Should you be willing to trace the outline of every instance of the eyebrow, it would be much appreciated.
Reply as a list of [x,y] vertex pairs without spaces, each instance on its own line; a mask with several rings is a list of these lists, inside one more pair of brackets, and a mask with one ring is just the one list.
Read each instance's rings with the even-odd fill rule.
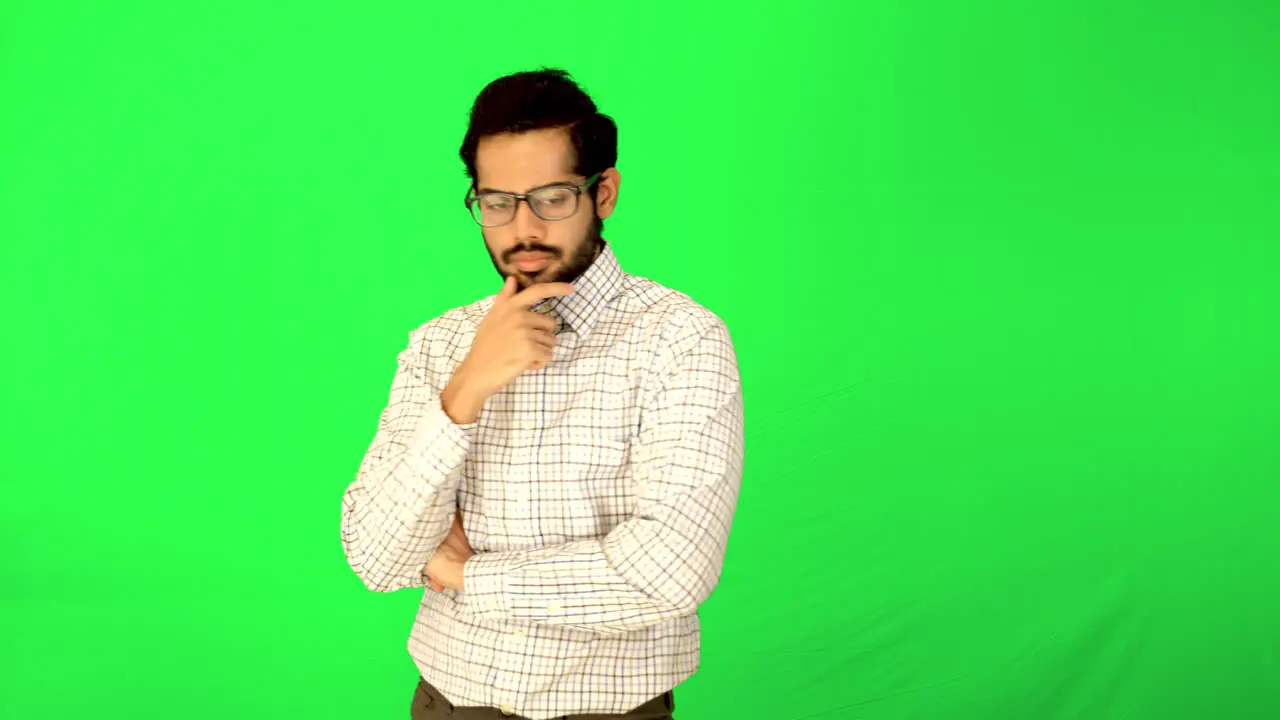
[[518,193],[508,190],[504,190],[488,187],[482,187],[477,190],[477,193],[492,193],[515,194],[527,194],[545,188],[559,186],[568,186],[575,187],[581,183],[574,180],[562,180],[531,188],[523,193]]

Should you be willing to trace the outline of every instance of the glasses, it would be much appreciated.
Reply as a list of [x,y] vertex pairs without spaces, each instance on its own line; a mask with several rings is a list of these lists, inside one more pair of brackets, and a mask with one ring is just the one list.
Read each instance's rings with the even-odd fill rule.
[[537,217],[545,221],[563,220],[577,213],[581,194],[598,181],[602,173],[597,173],[578,185],[560,183],[538,188],[524,194],[493,192],[484,192],[473,195],[469,193],[465,203],[474,220],[483,227],[490,228],[505,225],[513,220],[520,202],[525,201]]

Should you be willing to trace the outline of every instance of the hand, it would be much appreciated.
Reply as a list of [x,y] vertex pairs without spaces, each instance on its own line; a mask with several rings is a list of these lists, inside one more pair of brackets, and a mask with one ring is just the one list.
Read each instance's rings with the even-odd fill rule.
[[448,534],[426,565],[425,570],[430,588],[438,593],[447,588],[463,590],[463,566],[468,559],[475,554],[471,547],[463,529],[461,512],[460,508],[456,513],[454,522]]
[[543,368],[550,362],[554,348],[555,319],[530,310],[535,304],[547,299],[570,294],[575,290],[567,283],[539,283],[517,293],[515,277],[508,277],[490,310],[480,324],[466,357],[456,370],[441,399],[446,412],[455,422],[464,423],[474,422],[486,400],[526,370]]

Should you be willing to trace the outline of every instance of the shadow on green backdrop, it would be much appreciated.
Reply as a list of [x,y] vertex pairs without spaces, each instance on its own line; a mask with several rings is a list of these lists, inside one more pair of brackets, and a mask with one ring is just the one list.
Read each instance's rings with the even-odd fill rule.
[[456,153],[472,97],[495,76],[544,64],[566,66],[621,124],[621,203],[607,230],[625,269],[687,292],[725,318],[737,342],[747,401],[747,475],[722,585],[705,608],[703,670],[680,690],[680,719],[1260,719],[1280,717],[1280,379],[1280,210],[1280,7],[1272,3],[1092,3],[1061,6],[872,2],[642,3],[623,9],[547,3],[6,3],[0,11],[0,300],[3,304],[0,717],[27,720],[82,718],[406,718],[415,674],[404,647],[418,593],[369,594],[344,564],[338,536],[340,497],[368,444],[409,329],[496,289],[496,277],[461,203],[466,183]]

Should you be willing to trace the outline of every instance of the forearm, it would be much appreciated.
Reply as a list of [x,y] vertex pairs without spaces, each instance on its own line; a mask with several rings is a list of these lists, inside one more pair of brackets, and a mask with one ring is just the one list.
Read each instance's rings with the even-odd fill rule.
[[369,589],[382,592],[423,585],[422,569],[449,530],[457,504],[457,489],[465,456],[470,444],[470,427],[453,422],[438,399],[432,399],[415,413],[411,422],[399,418],[399,426],[379,434],[343,498],[342,540],[348,563]]
[[460,599],[463,607],[480,616],[575,628],[603,634],[622,634],[653,625],[665,619],[691,613],[696,609],[696,603],[647,596],[641,589],[619,576],[602,550],[600,541],[579,541],[574,543],[533,551],[484,554],[473,557],[464,568],[465,591]]
[[720,518],[732,515],[737,489],[728,485],[704,488],[696,496],[665,506],[654,516],[629,520],[605,537],[528,550],[476,555],[464,565],[462,607],[478,615],[542,624],[567,626],[604,634],[629,633],[673,618],[693,614],[711,593],[719,580],[729,523],[707,517],[698,510],[706,509]]

